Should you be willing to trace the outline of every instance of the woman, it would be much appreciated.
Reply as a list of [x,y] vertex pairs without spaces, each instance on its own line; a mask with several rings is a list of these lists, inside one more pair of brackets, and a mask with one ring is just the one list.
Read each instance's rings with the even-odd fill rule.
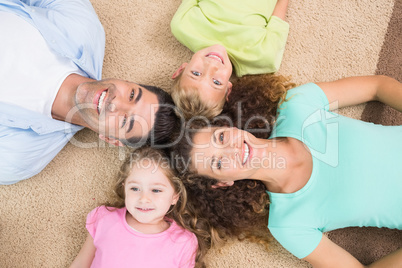
[[[279,105],[276,121],[269,139],[260,139],[245,131],[234,128],[216,127],[208,127],[197,131],[175,149],[183,158],[191,172],[218,180],[216,187],[223,186],[227,188],[236,186],[237,181],[246,180],[259,180],[266,186],[270,201],[268,228],[276,239],[287,249],[298,257],[306,260],[316,267],[363,267],[360,263],[350,254],[321,234],[336,229],[353,226],[370,226],[402,229],[402,167],[399,156],[402,149],[402,126],[385,127],[348,118],[332,112],[330,110],[374,100],[383,102],[402,112],[402,84],[391,78],[383,76],[348,77],[337,81],[304,85],[288,91],[285,102]],[[379,267],[388,267],[402,264],[402,248],[394,253],[376,262]]]

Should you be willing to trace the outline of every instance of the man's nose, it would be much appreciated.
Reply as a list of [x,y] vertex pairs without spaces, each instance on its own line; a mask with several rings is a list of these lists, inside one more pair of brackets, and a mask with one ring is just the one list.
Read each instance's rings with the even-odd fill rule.
[[116,107],[117,106],[113,103],[109,103],[107,107],[107,109],[108,111],[113,113],[114,112],[117,110]]
[[125,112],[129,111],[132,107],[133,106],[128,104],[130,103],[126,102],[120,98],[115,98],[108,104],[107,109],[108,111],[112,113],[120,111],[125,111]]

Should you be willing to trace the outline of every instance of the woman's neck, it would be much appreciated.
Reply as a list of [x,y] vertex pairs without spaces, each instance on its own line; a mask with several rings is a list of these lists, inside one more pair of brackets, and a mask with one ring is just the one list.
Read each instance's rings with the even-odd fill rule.
[[268,145],[265,149],[265,157],[270,164],[271,165],[262,166],[259,171],[259,178],[266,186],[269,191],[280,193],[292,193],[301,189],[308,181],[311,175],[312,169],[312,158],[309,149],[299,140],[292,138],[279,138],[268,140]]

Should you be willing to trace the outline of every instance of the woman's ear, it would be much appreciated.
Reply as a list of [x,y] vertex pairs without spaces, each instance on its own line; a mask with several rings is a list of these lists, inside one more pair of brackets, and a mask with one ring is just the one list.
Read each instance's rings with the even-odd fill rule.
[[182,64],[173,74],[171,78],[174,79],[180,75],[188,64],[188,62],[187,64],[186,62]]
[[125,145],[122,142],[116,139],[108,137],[103,136],[105,135],[99,134],[99,138],[104,141],[110,144],[117,146],[123,147]]
[[226,101],[228,101],[230,93],[232,92],[232,83],[229,81],[228,83],[226,95]]
[[234,183],[234,181],[228,181],[224,182],[219,182],[214,185],[212,185],[212,188],[216,188],[225,187],[232,186]]

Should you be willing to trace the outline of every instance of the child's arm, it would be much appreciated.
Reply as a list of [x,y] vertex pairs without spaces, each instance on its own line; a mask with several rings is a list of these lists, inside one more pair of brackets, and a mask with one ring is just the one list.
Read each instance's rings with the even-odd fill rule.
[[93,242],[93,239],[89,233],[86,239],[86,240],[79,253],[71,265],[70,268],[75,268],[90,267],[94,258],[96,249]]
[[385,76],[378,75],[376,76],[350,77],[331,82],[316,83],[323,90],[327,97],[330,104],[330,109],[335,109],[377,100],[386,104],[397,110],[402,112],[402,84],[393,78]]
[[285,20],[286,12],[287,12],[288,2],[290,1],[286,0],[278,0],[273,12],[272,15],[273,16],[279,17],[280,19]]
[[[364,266],[355,258],[349,253],[345,250],[334,243],[328,238],[325,236],[323,236],[322,240],[314,251],[303,260],[305,260],[312,264],[314,268],[318,268],[322,267],[329,268],[345,267],[352,268],[363,268]],[[400,249],[382,258],[367,267],[374,268],[387,267],[402,268],[402,249]]]

